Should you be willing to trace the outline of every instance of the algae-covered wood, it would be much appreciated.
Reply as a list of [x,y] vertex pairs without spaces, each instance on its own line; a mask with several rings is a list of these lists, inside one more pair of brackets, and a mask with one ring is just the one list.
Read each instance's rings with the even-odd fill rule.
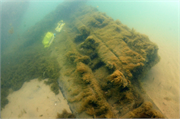
[[[126,25],[124,25],[118,20],[115,21],[104,13],[99,12],[96,8],[91,7],[81,2],[64,2],[57,7],[55,11],[48,15],[40,22],[31,28],[30,31],[24,34],[24,38],[26,38],[20,45],[20,47],[25,49],[25,51],[35,47],[43,53],[46,53],[47,56],[55,58],[52,69],[56,79],[49,79],[48,83],[52,83],[51,90],[55,89],[59,86],[64,96],[67,100],[73,114],[78,118],[129,118],[152,117],[160,118],[164,117],[153,102],[148,97],[143,91],[141,87],[138,79],[142,77],[147,71],[159,61],[158,50],[158,46],[149,40],[148,36],[137,32],[133,29],[129,29]],[[48,49],[43,49],[43,45],[42,42],[44,34],[49,31],[55,33],[56,23],[61,20],[63,20],[65,24],[61,32],[56,34],[54,41]],[[49,66],[45,66],[38,76],[46,75],[42,72]],[[46,78],[52,78],[51,71],[49,71]],[[58,74],[60,78],[56,78]]]
[[66,34],[69,41],[70,49],[67,48],[66,52],[63,57],[64,61],[60,63],[62,67],[59,82],[60,87],[68,101],[73,113],[79,118],[84,117],[102,118],[129,117],[165,117],[158,111],[154,109],[158,109],[153,102],[149,102],[134,87],[139,85],[138,80],[143,74],[159,61],[158,50],[158,46],[150,41],[148,37],[135,31],[134,29],[130,29],[118,20],[115,21],[105,14],[100,12],[95,8],[83,5],[76,8],[73,13],[68,14],[70,19],[67,19]]

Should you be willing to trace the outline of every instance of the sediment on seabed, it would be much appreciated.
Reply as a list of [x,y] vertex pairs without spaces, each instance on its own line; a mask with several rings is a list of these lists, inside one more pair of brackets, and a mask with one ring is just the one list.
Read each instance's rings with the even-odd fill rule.
[[[49,49],[51,51],[50,56],[56,56],[60,69],[60,74],[58,81],[59,86],[62,91],[64,96],[67,100],[70,107],[74,115],[78,118],[146,118],[144,117],[163,118],[163,115],[153,102],[143,91],[139,83],[139,79],[153,66],[160,61],[158,54],[158,46],[149,40],[148,36],[137,32],[135,29],[131,29],[124,25],[118,20],[115,21],[104,13],[99,12],[96,8],[88,6],[82,2],[66,2],[59,5],[54,12],[49,15],[51,19],[42,21],[45,24],[57,23],[59,20],[63,20],[66,24],[60,34],[57,34],[55,41]],[[27,45],[32,45],[38,41],[34,40],[29,40],[30,41],[24,42],[23,46],[30,47]],[[42,30],[42,34],[47,32],[47,28],[53,31],[54,26],[47,26]],[[42,24],[40,23],[33,29],[37,30],[41,30]],[[36,31],[31,32],[26,34],[27,36]]]

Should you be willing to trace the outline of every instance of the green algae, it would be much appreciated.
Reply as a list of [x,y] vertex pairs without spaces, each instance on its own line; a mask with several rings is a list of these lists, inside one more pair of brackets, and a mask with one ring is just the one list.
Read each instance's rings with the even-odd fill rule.
[[8,102],[7,97],[9,93],[9,89],[11,89],[15,91],[20,89],[22,87],[23,83],[29,81],[34,78],[39,78],[39,80],[44,80],[42,79],[48,78],[49,79],[45,83],[51,86],[51,90],[56,94],[60,93],[59,92],[59,88],[57,80],[59,76],[59,74],[60,68],[56,58],[49,55],[51,54],[51,48],[45,49],[44,50],[42,43],[42,39],[47,31],[53,31],[56,26],[56,24],[59,19],[60,18],[56,17],[55,12],[51,12],[53,13],[49,14],[42,20],[30,28],[24,33],[22,34],[22,38],[20,39],[13,39],[15,40],[13,41],[18,43],[11,46],[15,47],[15,49],[11,48],[12,49],[6,49],[6,50],[2,52],[1,61],[1,110]]
[[10,88],[15,91],[20,89],[22,86],[24,82],[29,81],[34,78],[38,78],[43,79],[48,78],[48,84],[52,84],[51,89],[55,94],[58,94],[59,93],[57,89],[58,87],[57,80],[59,76],[59,73],[60,69],[57,62],[55,58],[51,57],[49,57],[47,52],[46,52],[47,54],[44,53],[45,51],[30,51],[26,50],[28,51],[23,51],[15,54],[7,55],[2,56],[2,62],[1,89],[1,99],[2,97],[1,104],[2,109],[8,102],[9,101],[5,98],[8,96]]
[[[29,36],[33,31],[30,31],[29,35],[26,34],[24,37],[29,37],[23,44],[22,42],[22,46],[16,47],[18,48],[14,50],[9,52],[7,50],[6,52],[2,54],[1,63],[1,110],[8,102],[7,97],[9,93],[9,89],[11,89],[15,91],[20,89],[22,87],[23,83],[35,78],[43,79],[48,78],[48,85],[52,84],[51,86],[51,90],[56,94],[58,94],[59,90],[56,90],[59,88],[57,84],[57,80],[59,76],[60,67],[55,57],[50,56],[51,50],[49,49],[44,49],[42,44],[41,41],[43,39],[36,40],[35,44],[29,42],[32,42],[31,39],[38,39],[42,34]],[[27,43],[29,45],[24,45]]]

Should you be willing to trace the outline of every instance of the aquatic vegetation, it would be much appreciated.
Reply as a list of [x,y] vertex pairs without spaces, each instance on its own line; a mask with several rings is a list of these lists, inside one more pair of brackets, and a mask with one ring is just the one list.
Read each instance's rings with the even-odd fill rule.
[[78,95],[71,99],[68,99],[68,101],[72,103],[73,102],[78,102],[82,100],[89,95],[93,95],[92,94],[89,90],[85,89],[87,90],[84,90],[78,94]]
[[86,110],[86,112],[87,114],[93,116],[93,118],[96,118],[95,111],[93,107],[89,108]]
[[123,73],[118,70],[117,70],[112,74],[110,76],[111,83],[112,82],[116,85],[117,85],[121,87],[122,86],[124,88],[128,86],[128,83],[127,78],[126,80],[123,74]]
[[86,40],[79,45],[79,50],[82,54],[90,56],[91,59],[95,59],[93,58],[97,57],[96,49],[99,44],[97,43],[93,37],[94,36],[89,36],[85,39]]
[[90,64],[89,63],[91,60],[89,56],[81,56],[79,57],[73,61],[76,62],[82,62],[86,64]]
[[77,70],[80,74],[81,73],[82,80],[86,83],[90,83],[90,82],[92,78],[92,75],[89,71],[88,73],[88,69],[86,65],[81,62],[78,62],[77,65]]
[[83,73],[82,79],[84,82],[89,83],[90,83],[91,75],[89,73],[85,73],[84,75]]
[[132,103],[133,99],[134,101],[134,96],[131,91],[126,91],[125,93],[124,91],[120,97],[120,100],[119,101],[120,105],[127,103],[125,104],[129,103]]
[[76,59],[81,56],[79,53],[71,51],[69,51],[66,55],[66,56],[70,61],[74,62],[75,60]]
[[[109,111],[109,106],[106,102],[105,104],[104,101],[100,100],[94,96],[92,95],[90,96],[89,96],[85,99],[84,99],[82,103],[82,108],[78,111],[81,112],[85,110],[85,111],[88,115],[92,115],[95,119],[95,117],[101,118],[99,117],[104,117],[105,119],[106,115],[107,114],[111,113]],[[112,118],[112,115],[111,116]]]
[[[96,117],[103,115],[103,114],[106,115],[106,113],[111,113],[110,110],[110,108],[108,104],[105,100],[101,89],[100,88],[99,84],[98,83],[94,77],[91,69],[87,66],[86,65],[87,69],[87,73],[82,74],[82,78],[83,77],[87,75],[88,75],[88,80],[89,78],[91,82],[88,82],[88,83],[92,89],[94,93],[93,94],[92,96],[85,98],[87,99],[83,102],[82,106],[83,104],[83,107],[88,107],[88,108],[87,108],[90,112],[89,107],[90,106],[91,107],[92,105],[95,109],[95,114],[92,115],[94,116],[98,116]],[[86,109],[82,109],[85,110],[86,110]],[[87,84],[87,81],[86,82]],[[93,96],[94,95],[96,96]],[[88,114],[88,111],[87,112]]]
[[78,87],[77,89],[74,89],[71,93],[70,95],[74,96],[78,95],[81,91]]
[[118,25],[121,25],[122,24],[120,20],[118,19],[116,21],[115,19],[115,23]]
[[[9,93],[8,91],[10,87],[11,88],[15,91],[20,89],[22,87],[23,83],[30,80],[34,78],[38,78],[38,77],[42,79],[49,78],[47,82],[47,84],[53,84],[51,87],[51,89],[56,93],[54,94],[58,94],[59,88],[58,84],[57,83],[57,79],[59,76],[59,71],[60,69],[57,62],[55,58],[51,57],[48,56],[48,52],[44,51],[40,50],[33,49],[35,50],[30,50],[19,51],[18,53],[14,54],[2,55],[2,68],[1,87],[1,99],[2,97],[1,105],[2,109],[7,103],[7,99],[6,98]],[[45,54],[44,52],[45,52],[47,53]]]
[[68,111],[64,109],[62,113],[61,114],[57,113],[57,118],[56,116],[57,119],[62,118],[76,118],[76,116],[74,114],[66,112]]
[[110,21],[113,20],[112,18],[108,19],[105,18],[108,17],[104,12],[103,14],[96,12],[98,13],[95,13],[88,17],[91,19],[88,20],[88,24],[91,26],[102,28],[109,24]]
[[[64,71],[68,71],[68,68],[73,68],[75,71],[68,75],[71,80],[66,81],[63,79],[59,80],[67,85],[61,85],[70,105],[76,113],[77,117],[82,117],[83,114],[86,117],[101,118],[105,118],[122,117],[131,111],[138,108],[142,106],[144,99],[134,87],[137,86],[138,88],[138,79],[148,70],[159,61],[159,57],[157,53],[158,47],[153,43],[149,40],[147,36],[139,33],[135,29],[131,29],[124,25],[118,20],[114,21],[113,19],[93,8],[85,5],[77,7],[75,12],[69,13],[70,19],[74,19],[69,21],[69,30],[73,25],[73,30],[71,30],[72,34],[69,38],[74,43],[70,42],[70,43],[75,49],[66,48],[70,51],[66,55],[68,60],[64,61],[64,64],[72,64],[64,69]],[[140,110],[149,110],[150,106],[147,105]],[[143,115],[137,115],[137,117],[143,117]],[[62,75],[67,75],[64,73],[62,73]],[[78,86],[79,90],[76,89]]]
[[115,31],[120,32],[122,31],[122,28],[120,26],[116,26],[115,29]]
[[51,89],[56,95],[59,94],[59,86],[57,82],[57,81],[53,83],[52,82]]
[[79,73],[83,74],[87,72],[88,70],[86,66],[86,65],[81,62],[80,62],[78,63],[77,64],[77,69],[76,69]]
[[[92,92],[92,94],[83,99],[81,103],[81,108],[77,111],[80,113],[86,110],[89,110],[89,112],[91,108],[92,110],[93,105],[95,107],[99,106],[97,104],[97,100],[95,96],[93,94]],[[87,112],[88,114],[88,111]],[[92,115],[93,115],[93,114],[92,113]]]
[[9,103],[9,101],[6,97],[8,96],[9,92],[8,93],[8,88],[4,89],[1,89],[1,109],[5,107],[5,105]]
[[144,102],[141,106],[135,109],[128,114],[130,114],[130,118],[138,118],[136,117],[141,118],[164,118],[164,117],[159,111],[152,109],[152,103],[150,102]]
[[[77,118],[84,116],[86,117],[103,118],[119,118],[125,116],[126,117],[150,117],[158,117],[156,112],[152,110],[152,104],[148,103],[144,103],[144,99],[134,87],[138,87],[138,79],[148,70],[159,61],[159,57],[157,53],[158,49],[157,45],[151,42],[148,37],[137,32],[133,29],[131,29],[124,25],[118,20],[114,21],[113,19],[93,8],[86,5],[75,5],[71,3],[64,3],[57,8],[53,15],[51,14],[52,19],[43,20],[31,29],[25,35],[28,37],[26,42],[24,42],[22,48],[32,49],[35,51],[44,50],[44,51],[27,55],[26,66],[23,62],[23,54],[18,63],[16,58],[16,63],[25,71],[22,73],[18,71],[9,75],[3,80],[12,78],[12,76],[19,80],[12,80],[11,83],[16,84],[14,89],[19,89],[22,85],[24,81],[23,78],[29,76],[26,80],[30,80],[32,77],[49,78],[45,83],[51,85],[51,89],[57,94],[59,85],[72,110],[76,115]],[[66,21],[66,26],[67,32],[61,32],[62,38],[67,39],[57,43],[56,46],[59,47],[58,51],[54,48],[48,50],[40,46],[42,39],[41,37],[48,31],[52,29],[53,23],[59,21],[60,18]],[[8,65],[6,63],[4,72],[11,71],[11,68],[7,69]],[[50,57],[53,53],[58,55],[56,58]],[[4,85],[4,89],[11,85],[6,82],[9,85]],[[21,73],[25,77],[18,78]],[[62,67],[61,72],[58,63]],[[28,73],[25,72],[28,66]],[[6,96],[6,91],[2,94]],[[41,28],[43,24],[47,24]],[[66,10],[66,15],[63,15]],[[64,47],[61,50],[60,46]],[[17,66],[12,69],[17,69]],[[64,111],[65,115],[68,113]],[[61,74],[58,80],[59,74]],[[64,117],[63,115],[58,117]]]
[[88,27],[82,26],[78,28],[78,29],[80,33],[81,34],[77,34],[74,40],[74,42],[78,43],[83,41],[89,36],[90,32],[87,28]]
[[112,94],[111,90],[106,90],[108,91],[104,92],[104,94],[107,99],[111,97],[112,95]]
[[84,56],[76,52],[70,51],[66,54],[66,56],[68,59],[69,60],[73,62],[83,62],[83,63],[87,64],[92,60],[88,57],[90,56]]
[[107,105],[105,101],[101,90],[96,80],[93,75],[92,71],[89,67],[89,66],[77,60],[79,58],[77,57],[73,59],[77,61],[73,63],[77,64],[76,65],[76,72],[79,73],[79,74],[81,78],[84,83],[85,84],[77,83],[81,81],[77,81],[76,79],[76,83],[80,84],[86,86],[84,85],[88,85],[90,86],[89,88],[85,88],[85,90],[83,90],[75,96],[73,98],[69,98],[68,101],[72,103],[77,102],[82,102],[81,107],[78,111],[78,113],[81,113],[83,111],[87,111],[88,114],[92,113],[92,109],[90,108],[96,108],[94,114],[92,114],[94,117],[104,115],[102,114],[106,114],[105,113],[110,111],[109,106],[105,106],[104,108],[104,105]]
[[[20,44],[17,49],[12,52],[8,54],[2,55],[2,77],[1,84],[2,92],[1,97],[3,101],[1,101],[1,108],[2,108],[7,104],[7,100],[6,98],[8,94],[8,92],[7,92],[10,87],[14,90],[16,90],[20,89],[24,82],[34,78],[44,79],[45,78],[49,78],[47,83],[50,84],[54,84],[50,87],[57,94],[58,85],[57,84],[57,79],[59,76],[59,71],[60,69],[57,62],[55,58],[50,57],[50,51],[42,49],[42,43],[41,45],[42,37],[47,31],[53,28],[54,28],[52,24],[55,22],[53,20],[49,20],[49,18],[55,18],[53,17],[48,17],[53,15],[52,14],[48,15],[47,14],[47,19],[43,19],[43,20],[32,27],[26,32],[23,34],[22,39],[25,39]],[[10,33],[12,33],[13,29],[11,29]],[[7,90],[5,91],[2,90]]]

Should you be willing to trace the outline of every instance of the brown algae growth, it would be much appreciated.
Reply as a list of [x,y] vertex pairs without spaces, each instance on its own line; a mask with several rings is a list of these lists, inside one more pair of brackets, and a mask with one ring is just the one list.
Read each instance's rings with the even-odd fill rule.
[[[68,14],[71,19],[67,19],[67,23],[72,27],[71,33],[68,32],[69,45],[72,46],[70,50],[67,49],[66,58],[63,63],[64,68],[62,68],[60,77],[59,84],[63,92],[65,97],[68,101],[71,109],[74,114],[79,118],[91,117],[95,118],[134,117],[162,117],[160,110],[155,110],[152,105],[153,110],[149,110],[144,112],[135,112],[136,109],[143,107],[145,99],[141,95],[140,93],[136,91],[132,82],[137,81],[144,74],[153,66],[158,62],[160,58],[157,53],[158,49],[158,46],[150,41],[148,37],[135,31],[134,29],[130,29],[126,26],[122,24],[119,20],[114,21],[113,19],[109,17],[105,14],[100,12],[95,8],[84,5],[77,8],[72,13]],[[66,7],[71,7],[74,5],[70,4]],[[70,73],[67,76],[67,72],[72,72]],[[131,117],[129,113],[130,113],[131,111]]]
[[[42,39],[41,38],[46,32],[47,28],[53,31],[51,26],[45,26],[45,29],[41,29],[41,24],[52,24],[62,19],[66,24],[63,31],[59,34],[57,34],[55,42],[47,51],[46,49],[47,55],[43,56],[45,51],[41,49],[42,52],[41,57],[36,56],[36,61],[41,61],[41,63],[37,63],[41,68],[33,75],[44,78],[47,77],[51,79],[46,83],[53,83],[51,89],[55,90],[59,86],[64,96],[68,101],[71,110],[76,118],[137,118],[146,117],[150,118],[152,117],[160,118],[164,117],[158,109],[154,105],[153,101],[149,102],[137,91],[134,82],[138,83],[139,79],[154,65],[159,62],[160,58],[158,55],[158,46],[149,40],[148,36],[139,33],[123,24],[118,20],[115,21],[104,13],[99,12],[97,9],[86,5],[82,2],[64,2],[57,7],[55,11],[51,15],[51,19],[45,19],[36,26],[33,27],[31,32],[26,34],[27,36],[31,35],[35,38],[39,38],[39,41],[29,39],[24,43],[26,47],[39,47]],[[38,31],[41,30],[40,37],[38,34],[32,35],[34,31]],[[29,64],[32,69],[37,68],[37,65]],[[70,116],[64,116],[60,113],[58,117],[72,117]],[[55,56],[53,60],[50,56]],[[65,115],[70,115],[64,111]],[[9,78],[13,75],[10,73]],[[63,14],[66,10],[66,15]],[[20,80],[25,79],[25,76]],[[38,58],[42,59],[43,61],[39,60]],[[53,63],[49,61],[52,59]],[[58,78],[58,84],[56,83]],[[19,89],[20,87],[14,89]]]

